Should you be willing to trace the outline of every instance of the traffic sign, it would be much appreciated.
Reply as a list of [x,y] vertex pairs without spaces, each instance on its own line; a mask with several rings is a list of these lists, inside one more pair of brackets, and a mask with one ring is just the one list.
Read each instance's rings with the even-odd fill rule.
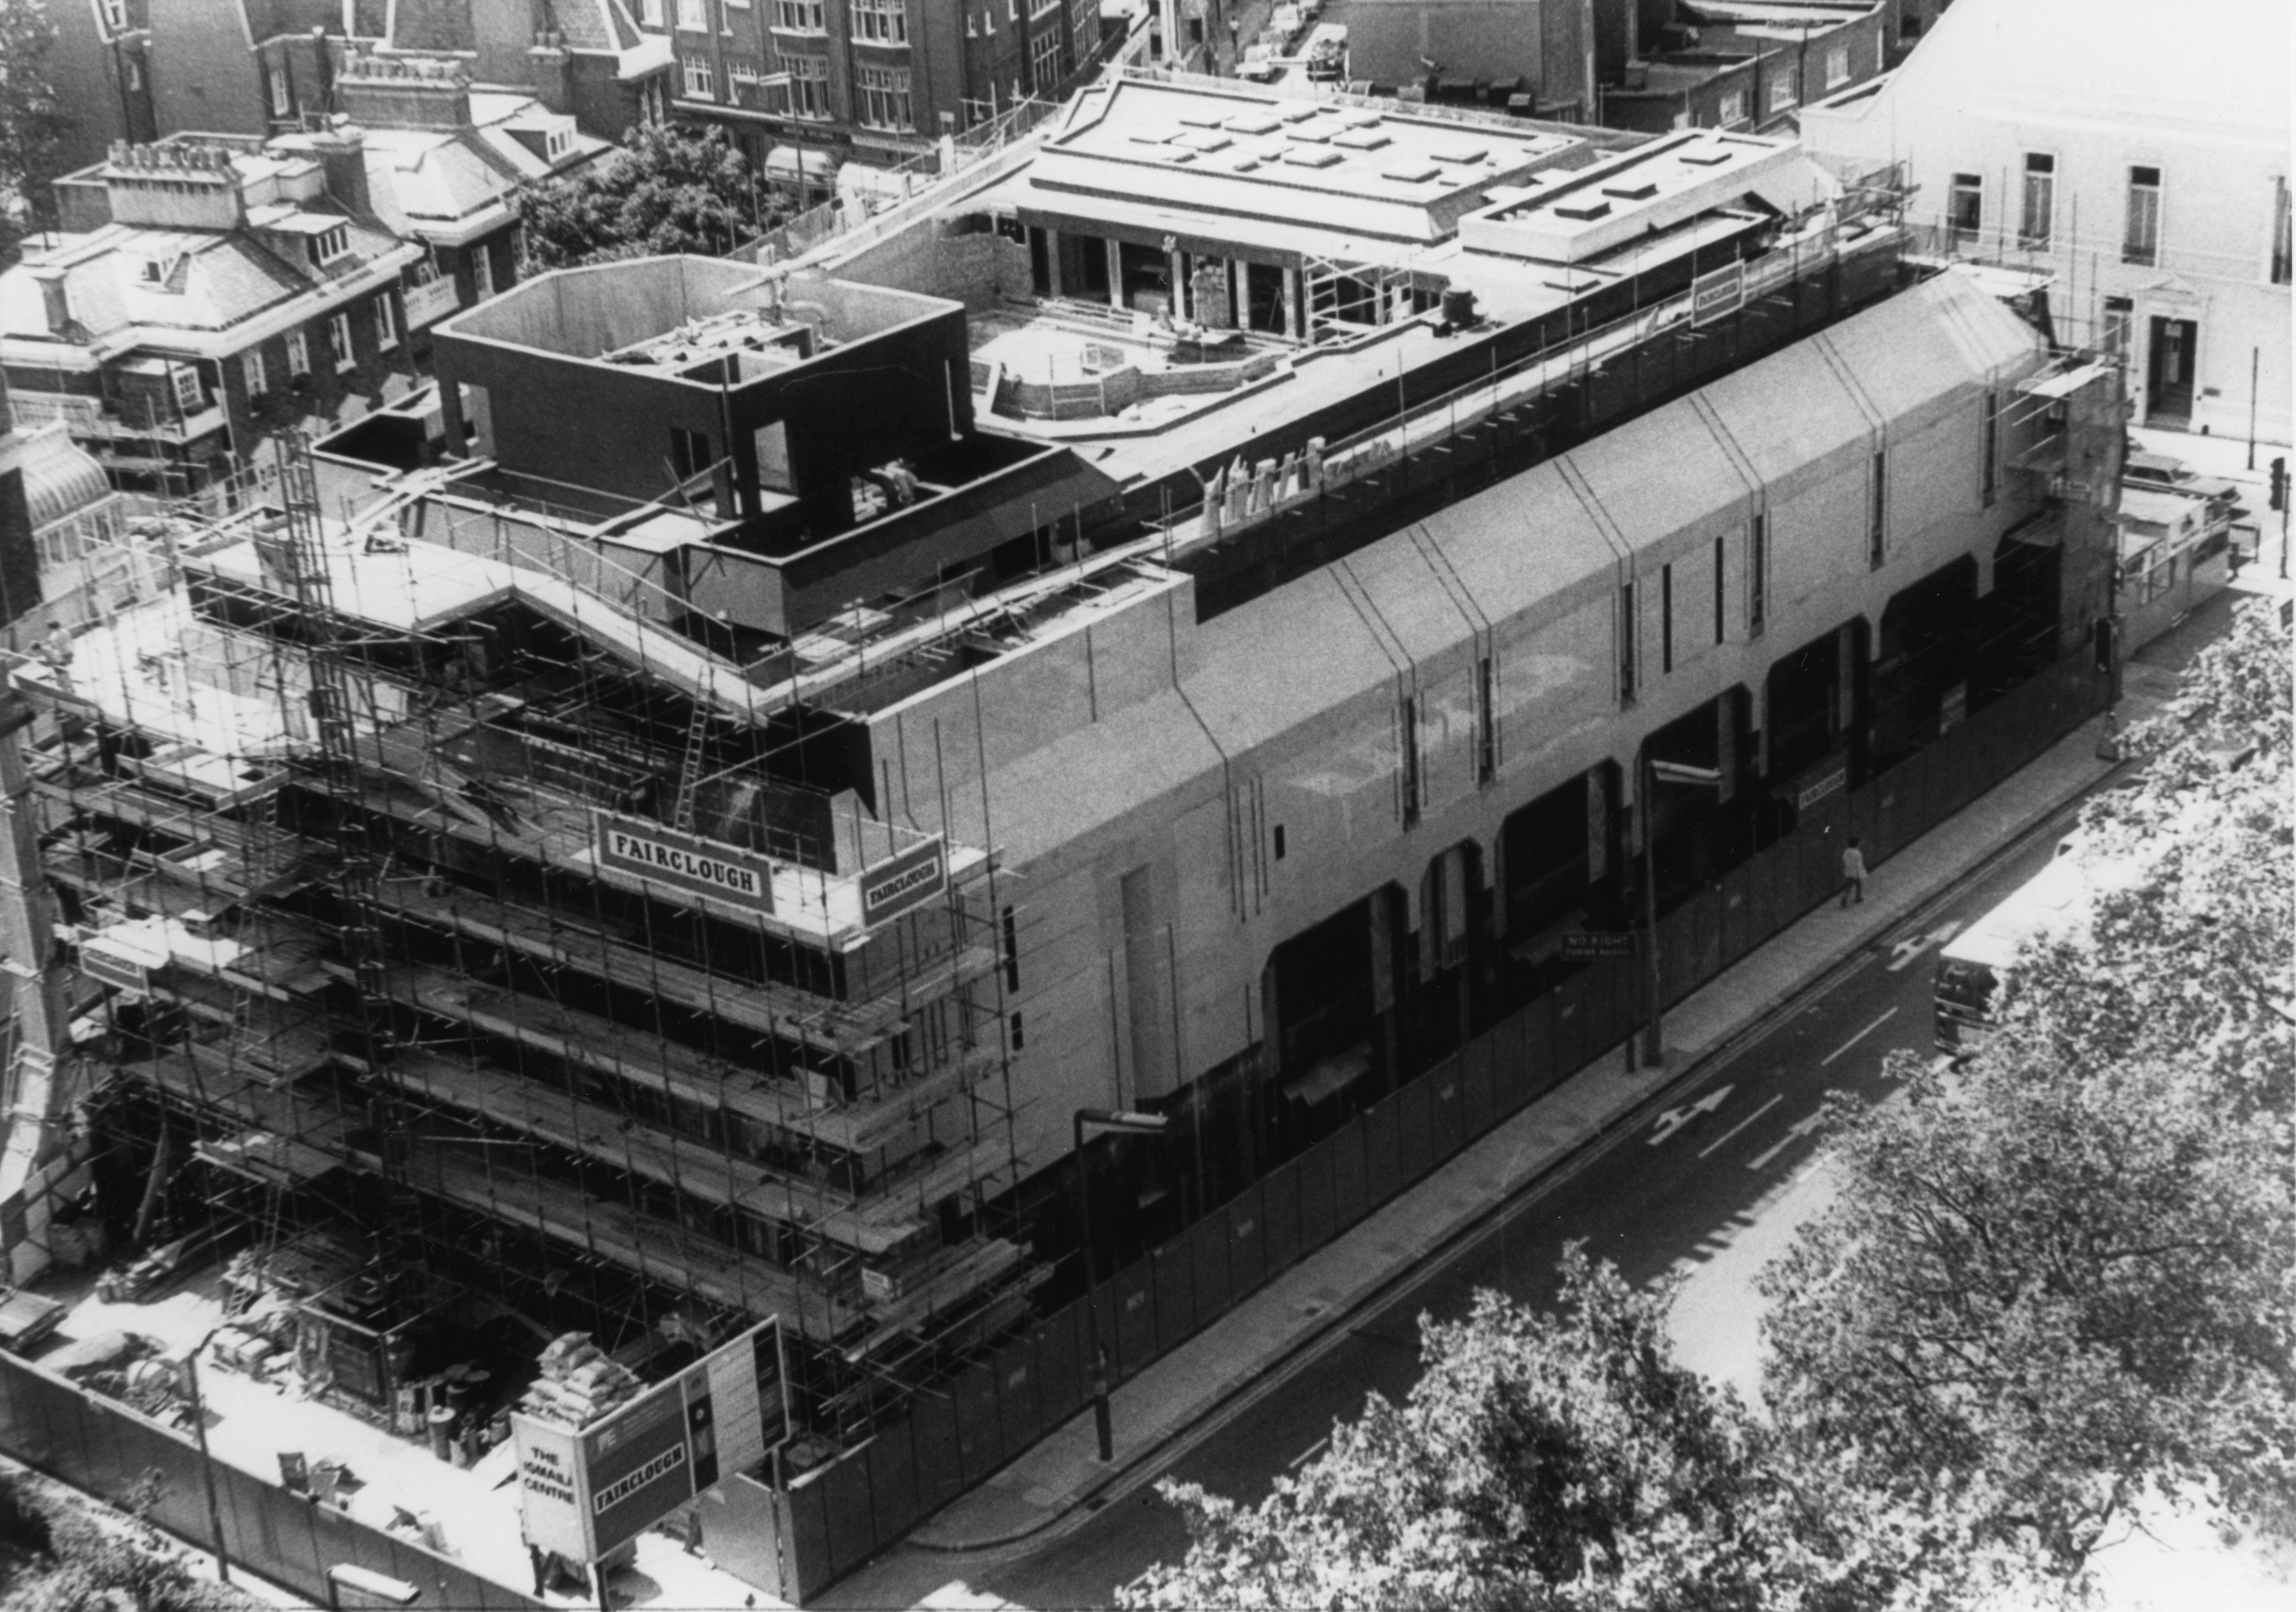
[[1565,934],[1562,939],[1561,958],[1566,961],[1585,961],[1630,958],[1633,953],[1633,937],[1628,932],[1582,931]]

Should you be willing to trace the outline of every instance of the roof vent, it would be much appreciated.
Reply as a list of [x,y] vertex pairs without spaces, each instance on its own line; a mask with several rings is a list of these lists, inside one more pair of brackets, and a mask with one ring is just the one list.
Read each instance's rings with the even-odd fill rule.
[[1603,186],[1602,192],[1603,195],[1628,201],[1640,201],[1649,199],[1656,194],[1658,187],[1654,182],[1644,182]]
[[1440,170],[1431,164],[1406,162],[1383,170],[1380,176],[1383,178],[1399,183],[1412,185],[1424,184],[1440,178]]
[[1234,133],[1255,136],[1272,134],[1279,126],[1278,120],[1255,112],[1237,115],[1226,119],[1225,126]]
[[1391,138],[1383,133],[1369,129],[1341,130],[1331,137],[1332,144],[1344,148],[1364,151],[1376,150],[1392,144]]
[[1343,158],[1340,152],[1314,147],[1287,149],[1283,154],[1282,160],[1292,165],[1318,169],[1329,168],[1341,161]]
[[1683,152],[1680,160],[1686,163],[1706,166],[1715,166],[1729,160],[1734,153],[1728,149],[1718,149],[1707,153]]
[[1609,202],[1593,202],[1578,203],[1557,203],[1552,210],[1560,217],[1578,221],[1591,221],[1607,216],[1611,210]]
[[1436,161],[1451,164],[1472,165],[1484,161],[1488,154],[1488,148],[1466,145],[1449,145],[1433,149],[1429,154]]

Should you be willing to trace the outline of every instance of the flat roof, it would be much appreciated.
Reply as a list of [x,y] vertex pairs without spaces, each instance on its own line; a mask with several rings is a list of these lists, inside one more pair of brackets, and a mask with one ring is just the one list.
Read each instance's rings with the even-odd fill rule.
[[1173,85],[1123,78],[1086,90],[1029,166],[1030,180],[1039,193],[1067,191],[1203,214],[1225,214],[1420,246],[1446,238],[1493,186],[1521,184],[1530,175],[1587,147],[1583,136],[1544,128],[1468,122],[1214,83]]

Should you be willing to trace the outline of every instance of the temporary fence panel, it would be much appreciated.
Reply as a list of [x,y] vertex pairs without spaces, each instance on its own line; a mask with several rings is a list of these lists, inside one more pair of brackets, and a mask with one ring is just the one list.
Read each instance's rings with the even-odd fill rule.
[[1300,1160],[1292,1160],[1273,1171],[1260,1184],[1264,1217],[1263,1262],[1259,1275],[1262,1281],[1288,1269],[1308,1251],[1302,1238],[1300,1192]]
[[1332,1199],[1334,1209],[1334,1233],[1342,1232],[1361,1220],[1372,1205],[1366,1188],[1366,1121],[1359,1114],[1328,1140],[1332,1153]]
[[1598,974],[1618,965],[1603,962],[1587,966],[1562,981],[1549,995],[1553,1004],[1553,1065],[1559,1070],[1574,1070],[1583,1065],[1594,1053],[1594,1042],[1590,1032],[1588,1004],[1589,988]]
[[[1152,1259],[1139,1261],[1118,1275],[1103,1291],[1103,1339],[1111,1352],[1111,1370],[1129,1378],[1146,1368],[1160,1353],[1156,1297],[1157,1267]],[[1088,1383],[1095,1367],[1089,1338],[1080,1353]],[[1112,1315],[1115,1324],[1111,1330],[1105,1324]]]
[[1399,1125],[1400,1093],[1391,1093],[1364,1114],[1361,1123],[1365,1164],[1363,1210],[1366,1213],[1390,1199],[1401,1185]]
[[957,1379],[952,1392],[956,1411],[959,1458],[967,1485],[976,1485],[1002,1465],[1004,1459],[996,1372],[991,1365],[985,1363],[973,1368]]
[[1193,1335],[1195,1329],[1193,1246],[1191,1233],[1183,1233],[1155,1251],[1149,1260],[1154,1272],[1156,1345],[1159,1354],[1168,1353]]
[[1268,1268],[1266,1250],[1267,1213],[1262,1183],[1255,1183],[1229,1202],[1224,1215],[1227,1232],[1226,1250],[1229,1304],[1237,1303],[1256,1290],[1265,1279]]
[[1058,1426],[1085,1402],[1090,1378],[1090,1362],[1084,1358],[1084,1320],[1081,1304],[1070,1304],[1046,1319],[1036,1333],[1038,1418],[1046,1430]]
[[1193,1302],[1192,1331],[1209,1324],[1227,1309],[1231,1294],[1228,1221],[1226,1207],[1213,1210],[1177,1239],[1192,1269],[1191,1295]]
[[1303,1255],[1321,1247],[1336,1235],[1340,1224],[1335,1199],[1335,1165],[1338,1139],[1327,1137],[1308,1148],[1295,1163],[1298,1180],[1297,1196],[1299,1209],[1299,1249]]
[[996,1353],[993,1364],[998,1398],[1002,1443],[1008,1459],[1032,1443],[1039,1434],[1042,1418],[1039,1410],[1036,1336],[1032,1334],[1011,1340]]
[[1423,1177],[1433,1165],[1430,1110],[1433,1076],[1431,1073],[1414,1079],[1396,1094],[1395,1106],[1398,1168],[1397,1189],[1406,1187]]
[[818,1468],[796,1478],[790,1485],[787,1499],[787,1531],[785,1538],[784,1593],[800,1604],[833,1578],[826,1469]]
[[862,1452],[868,1466],[872,1508],[878,1543],[882,1546],[905,1532],[920,1516],[911,1420],[906,1418],[881,1429]]
[[1511,1034],[1520,1045],[1520,1014],[1510,1016],[1489,1032],[1470,1040],[1461,1051],[1461,1121],[1463,1142],[1479,1137],[1495,1123],[1497,1114],[1493,1072],[1496,1057],[1495,1040],[1497,1034]]
[[831,1576],[840,1576],[873,1555],[877,1542],[868,1465],[865,1457],[847,1456],[832,1466],[819,1484],[826,1513]]
[[967,1485],[959,1458],[955,1402],[945,1391],[920,1394],[914,1402],[911,1420],[920,1515],[930,1515],[963,1493]]

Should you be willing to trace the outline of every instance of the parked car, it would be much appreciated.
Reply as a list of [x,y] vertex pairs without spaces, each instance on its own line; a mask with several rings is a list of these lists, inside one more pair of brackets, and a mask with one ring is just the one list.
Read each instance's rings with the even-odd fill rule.
[[2148,485],[2230,504],[2237,501],[2241,489],[2238,483],[2225,478],[2204,476],[2181,460],[2167,455],[2135,449],[2125,455],[2123,478],[2127,481]]
[[0,1347],[19,1354],[24,1354],[57,1329],[68,1308],[57,1300],[5,1287],[0,1287]]

